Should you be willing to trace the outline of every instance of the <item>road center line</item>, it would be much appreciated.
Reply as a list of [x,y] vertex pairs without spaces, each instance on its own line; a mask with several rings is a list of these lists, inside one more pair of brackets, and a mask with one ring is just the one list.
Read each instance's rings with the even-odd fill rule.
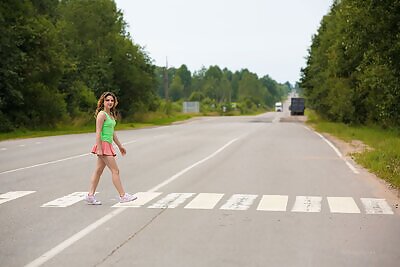
[[[128,208],[117,208],[83,229],[53,248],[43,254],[36,259],[24,266],[27,267],[35,267],[40,266],[60,253],[67,248],[87,235],[100,226],[114,217],[121,213]],[[235,138],[226,144],[210,155],[184,169],[165,181],[150,189],[146,192],[154,192],[172,182],[182,175],[187,172],[191,169],[199,165],[212,158],[239,139],[240,138]]]
[[213,153],[207,157],[193,164],[179,172],[163,182],[156,186],[150,189],[148,192],[155,192],[159,190],[161,188],[172,182],[179,177],[190,170],[198,165],[199,165],[212,158],[215,156],[227,147],[239,139],[237,138],[235,138]]

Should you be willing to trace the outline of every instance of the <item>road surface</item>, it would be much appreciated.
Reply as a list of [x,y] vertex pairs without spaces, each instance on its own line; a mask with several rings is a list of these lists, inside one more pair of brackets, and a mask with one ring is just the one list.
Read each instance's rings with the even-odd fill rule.
[[400,217],[396,204],[399,200],[379,181],[374,179],[364,170],[343,156],[326,140],[302,123],[283,119],[289,115],[287,111],[277,113],[273,112],[255,116],[198,118],[186,123],[163,127],[118,132],[119,138],[126,146],[127,156],[117,156],[123,183],[127,191],[138,194],[138,200],[122,207],[117,204],[117,193],[112,184],[110,172],[106,169],[99,184],[97,197],[104,203],[100,206],[89,206],[82,201],[96,162],[95,156],[88,153],[94,141],[94,133],[30,139],[0,142],[0,266],[172,266],[176,267],[215,266],[400,266]]

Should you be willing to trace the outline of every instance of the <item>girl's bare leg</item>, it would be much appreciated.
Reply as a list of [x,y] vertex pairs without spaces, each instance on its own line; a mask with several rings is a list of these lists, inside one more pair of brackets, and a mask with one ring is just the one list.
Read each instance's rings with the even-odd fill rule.
[[89,195],[94,195],[95,192],[99,182],[101,176],[106,165],[103,160],[99,157],[98,156],[96,168],[91,178],[91,183],[89,191]]
[[106,166],[111,170],[112,176],[112,181],[120,196],[123,196],[125,193],[121,182],[119,173],[119,169],[116,162],[114,157],[110,156],[101,156],[101,158]]

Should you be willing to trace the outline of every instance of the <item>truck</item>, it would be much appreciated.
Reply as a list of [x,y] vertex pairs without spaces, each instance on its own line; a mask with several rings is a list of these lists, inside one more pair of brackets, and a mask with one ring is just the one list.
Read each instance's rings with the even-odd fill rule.
[[282,112],[283,111],[283,107],[282,102],[276,102],[275,105],[275,111],[278,112]]
[[291,104],[289,108],[291,116],[292,115],[304,115],[305,106],[305,102],[304,98],[294,97],[292,97],[291,100]]

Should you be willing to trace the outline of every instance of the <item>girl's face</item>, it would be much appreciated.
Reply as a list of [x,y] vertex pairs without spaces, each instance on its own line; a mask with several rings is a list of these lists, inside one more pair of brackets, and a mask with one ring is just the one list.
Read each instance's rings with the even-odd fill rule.
[[114,105],[114,100],[113,96],[109,95],[106,98],[105,96],[104,103],[104,107],[108,109],[111,109]]

